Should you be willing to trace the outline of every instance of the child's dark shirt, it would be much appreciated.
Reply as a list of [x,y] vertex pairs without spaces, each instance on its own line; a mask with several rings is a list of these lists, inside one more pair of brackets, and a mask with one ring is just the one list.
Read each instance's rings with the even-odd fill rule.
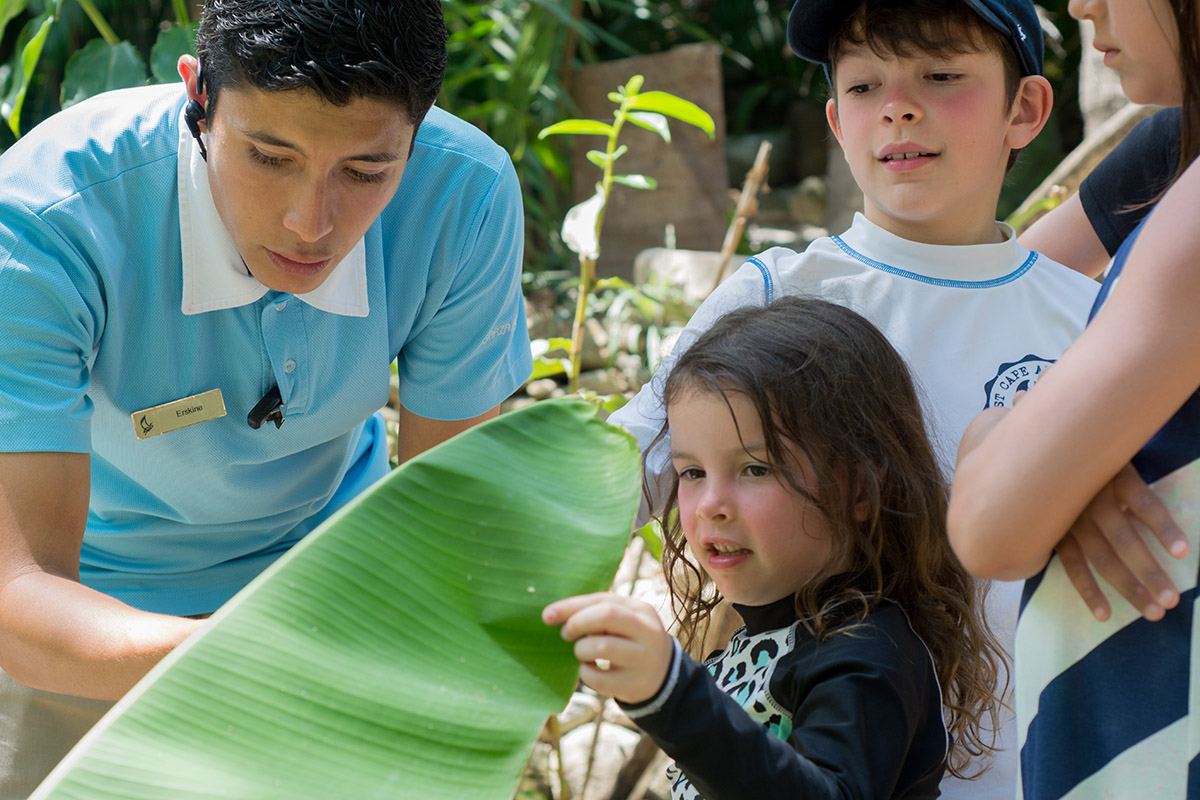
[[708,800],[855,798],[935,798],[945,765],[950,740],[942,718],[940,692],[932,658],[899,606],[886,600],[850,631],[848,624],[817,641],[797,618],[792,596],[762,607],[734,606],[747,624],[733,635],[727,647],[700,665],[677,648],[669,676],[655,698],[624,710],[676,761],[670,770],[673,800],[704,797]]

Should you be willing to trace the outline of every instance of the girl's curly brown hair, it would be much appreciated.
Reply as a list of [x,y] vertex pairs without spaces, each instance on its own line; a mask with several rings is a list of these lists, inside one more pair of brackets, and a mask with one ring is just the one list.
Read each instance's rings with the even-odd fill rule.
[[[963,568],[949,546],[946,531],[947,487],[925,430],[920,404],[906,365],[884,336],[866,320],[848,309],[821,300],[790,297],[763,308],[742,308],[723,317],[680,357],[662,388],[664,405],[690,392],[738,393],[752,402],[761,420],[771,466],[824,517],[832,542],[829,564],[795,593],[797,614],[817,637],[846,634],[885,598],[900,605],[931,652],[942,691],[942,704],[952,742],[947,769],[958,777],[974,777],[982,770],[966,773],[971,760],[993,750],[1000,700],[994,692],[1002,672],[1007,686],[1008,671],[1003,652],[982,616],[985,588]],[[663,560],[680,635],[685,647],[693,644],[721,596],[687,551],[677,512],[677,481],[662,521],[665,541]],[[789,445],[799,447],[812,463],[817,486],[802,485],[786,454]]]

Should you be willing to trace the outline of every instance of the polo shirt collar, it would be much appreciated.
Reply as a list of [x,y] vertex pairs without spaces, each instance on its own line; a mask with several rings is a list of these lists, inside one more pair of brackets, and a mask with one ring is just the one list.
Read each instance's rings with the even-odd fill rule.
[[906,269],[917,269],[922,276],[928,279],[968,283],[987,282],[1005,278],[1029,257],[1029,251],[1018,243],[1013,228],[1006,223],[997,221],[996,225],[1004,241],[994,243],[948,246],[926,244],[905,239],[894,234],[867,219],[862,213],[856,213],[850,228],[837,237],[858,252],[889,265],[906,265]]
[[[181,120],[178,153],[178,190],[182,269],[182,314],[191,315],[252,304],[270,290],[249,273],[231,237],[221,221],[211,194],[206,165],[187,126]],[[366,317],[369,313],[366,274],[365,243],[361,238],[321,285],[313,291],[295,296],[309,305],[322,311],[350,317]]]

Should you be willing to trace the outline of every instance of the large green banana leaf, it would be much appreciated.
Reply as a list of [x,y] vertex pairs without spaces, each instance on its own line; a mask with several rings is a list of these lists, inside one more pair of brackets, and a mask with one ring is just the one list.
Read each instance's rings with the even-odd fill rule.
[[573,688],[577,666],[568,643],[540,621],[540,608],[555,599],[608,586],[629,536],[639,488],[639,460],[632,438],[595,418],[586,402],[544,402],[476,427],[399,468],[307,538],[222,608],[207,627],[166,658],[109,713],[34,794],[35,798],[114,800],[213,798],[357,800],[383,798],[507,800],[511,795],[545,716],[562,709]]

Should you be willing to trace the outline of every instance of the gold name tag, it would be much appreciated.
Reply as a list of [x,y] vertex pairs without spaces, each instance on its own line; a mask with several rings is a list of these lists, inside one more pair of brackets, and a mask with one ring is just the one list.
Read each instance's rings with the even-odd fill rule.
[[221,389],[214,389],[206,392],[133,413],[131,417],[137,438],[140,440],[225,416],[226,412]]

